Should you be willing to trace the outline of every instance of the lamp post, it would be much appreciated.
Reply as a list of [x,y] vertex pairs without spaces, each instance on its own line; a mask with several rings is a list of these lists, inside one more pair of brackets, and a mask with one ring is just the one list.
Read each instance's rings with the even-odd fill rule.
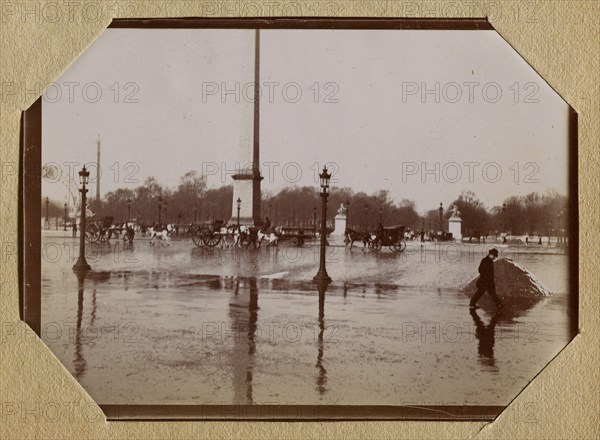
[[67,204],[65,201],[64,206],[64,218],[63,227],[63,231],[67,231],[66,225],[67,221]]
[[127,222],[128,224],[131,219],[131,199],[127,199],[128,209],[128,213]]
[[562,229],[563,224],[562,220],[564,213],[564,209],[561,209],[558,214],[557,217],[557,243],[562,245],[563,241],[563,227]]
[[313,280],[318,283],[326,283],[331,282],[331,279],[327,273],[325,264],[326,248],[326,229],[327,207],[328,189],[329,191],[329,183],[331,176],[328,172],[325,165],[322,172],[319,176],[321,188],[322,190],[320,194],[322,200],[321,217],[321,226],[320,249],[320,264],[319,269]]
[[366,203],[364,208],[365,212],[365,231],[368,232],[368,206]]
[[443,207],[442,203],[440,203],[440,207],[438,208],[439,212],[439,218],[440,232],[444,233],[443,232]]
[[383,225],[383,209],[384,208],[380,207],[379,214],[379,223]]
[[83,272],[91,269],[85,258],[85,249],[86,227],[86,194],[87,192],[86,185],[89,181],[89,171],[87,171],[85,165],[79,173],[79,177],[82,188],[80,189],[81,195],[80,231],[80,238],[79,257],[77,261],[73,266],[73,270]]
[[49,221],[49,199],[50,198],[46,197],[45,202],[45,206],[46,210],[45,215],[45,228],[48,229],[50,228]]
[[161,217],[162,201],[162,197],[159,196],[158,199],[158,225],[161,225]]
[[197,203],[194,207],[194,224],[198,223],[197,222],[197,209],[198,211]]
[[316,237],[317,223],[317,209],[316,205],[313,209],[313,237]]
[[237,202],[236,200],[237,206],[237,226],[238,232],[240,229],[240,214],[241,202],[241,198],[238,197]]

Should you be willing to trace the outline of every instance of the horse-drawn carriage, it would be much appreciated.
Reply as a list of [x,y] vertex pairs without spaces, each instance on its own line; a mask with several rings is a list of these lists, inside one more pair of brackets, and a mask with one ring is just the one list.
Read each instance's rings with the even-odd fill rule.
[[346,229],[346,237],[350,244],[350,249],[352,249],[355,242],[360,241],[363,243],[363,251],[367,248],[372,251],[377,251],[381,250],[383,246],[387,246],[394,252],[402,252],[407,248],[404,239],[405,226],[393,226],[391,227],[383,227],[376,232],[372,233],[356,231],[351,229]]
[[109,241],[112,235],[113,231],[111,228],[113,221],[114,217],[110,217],[94,218],[93,217],[86,220],[86,229],[85,233],[87,241],[91,243],[99,242],[104,243]]
[[306,233],[304,228],[296,227],[279,227],[275,229],[275,234],[278,240],[284,242],[288,242],[292,246],[303,246],[306,240],[311,238],[313,234]]
[[305,241],[311,237],[311,234],[305,233],[303,228],[281,227],[269,228],[267,232],[258,227],[251,227],[243,224],[238,231],[237,226],[232,225],[226,226],[222,220],[215,220],[197,225],[193,225],[191,229],[191,234],[194,244],[199,247],[205,246],[214,247],[223,242],[228,245],[253,245],[258,248],[265,240],[268,246],[277,245],[280,240],[287,242],[293,246],[300,246],[304,245]]
[[445,242],[454,241],[453,234],[449,232],[442,231],[431,235],[431,240],[434,241],[441,242]]
[[391,227],[384,227],[368,241],[368,246],[370,250],[375,251],[381,250],[383,246],[387,246],[394,252],[401,252],[406,249],[406,245],[404,238],[405,226],[393,226]]
[[197,225],[193,225],[191,233],[194,244],[199,247],[205,246],[214,247],[218,245],[224,237],[221,231],[224,225],[223,220],[212,220]]

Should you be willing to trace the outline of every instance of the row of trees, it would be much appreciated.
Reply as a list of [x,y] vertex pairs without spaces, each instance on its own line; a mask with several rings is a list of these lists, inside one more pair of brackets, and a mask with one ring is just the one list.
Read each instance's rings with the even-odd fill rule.
[[[523,196],[512,196],[504,200],[502,205],[494,206],[488,210],[472,191],[463,191],[460,196],[444,209],[443,219],[450,218],[453,205],[457,207],[461,214],[463,231],[463,235],[474,235],[478,232],[492,234],[499,232],[509,232],[514,235],[564,235],[567,229],[568,221],[568,198],[552,190],[542,195],[536,192]],[[434,225],[433,229],[439,229],[439,209],[434,209],[427,212],[425,223],[426,230],[429,224]]]
[[[153,177],[148,177],[142,185],[135,189],[120,189],[107,193],[102,200],[90,200],[90,210],[99,216],[113,216],[116,222],[125,221],[130,213],[132,218],[148,224],[158,221],[158,207],[160,203],[162,222],[185,224],[216,219],[227,221],[232,217],[233,186],[225,186],[215,189],[207,189],[206,182],[195,170],[182,175],[178,186],[174,190],[163,186]],[[491,233],[508,231],[514,234],[553,234],[567,228],[567,198],[553,191],[542,195],[535,192],[522,196],[507,197],[503,205],[486,208],[473,192],[465,191],[443,209],[443,229],[447,231],[447,222],[453,206],[457,206],[463,220],[463,235],[485,232]],[[391,199],[387,190],[382,190],[370,195],[363,192],[355,193],[351,188],[332,188],[328,201],[328,222],[332,224],[338,208],[342,203],[347,206],[349,226],[356,230],[374,229],[380,220],[384,225],[404,225],[414,230],[440,231],[439,207],[432,208],[423,218],[416,211],[414,202],[405,198],[397,204]],[[261,211],[263,216],[270,216],[273,225],[312,227],[316,212],[319,219],[320,199],[318,187],[289,187],[275,194],[263,192]],[[61,205],[50,201],[50,216],[61,216],[63,211]]]

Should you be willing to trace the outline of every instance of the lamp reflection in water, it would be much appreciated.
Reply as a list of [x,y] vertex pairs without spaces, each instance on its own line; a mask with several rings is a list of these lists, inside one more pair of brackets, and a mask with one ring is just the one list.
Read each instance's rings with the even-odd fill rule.
[[[80,379],[85,373],[87,369],[87,362],[83,354],[83,348],[87,335],[84,335],[83,315],[84,309],[84,287],[86,278],[93,281],[93,285],[90,315],[90,325],[94,327],[88,330],[97,331],[95,325],[97,306],[96,295],[98,282],[105,282],[110,278],[110,274],[106,272],[73,271],[77,277],[78,284],[77,313],[74,340],[74,348],[75,350],[73,363],[75,374],[74,372],[75,379]],[[95,338],[99,336],[97,332],[90,336]],[[69,338],[72,338],[70,333]]]
[[470,309],[470,313],[474,321],[475,327],[475,336],[478,341],[478,347],[479,363],[484,366],[489,367],[495,370],[497,369],[495,363],[494,353],[495,333],[495,327],[501,314],[497,313],[491,318],[489,325],[485,325],[482,320],[474,309]]
[[318,324],[319,332],[318,330],[317,345],[318,351],[316,367],[318,371],[316,381],[317,389],[320,395],[324,395],[327,390],[326,386],[327,382],[327,371],[324,366],[323,358],[324,354],[324,335],[325,325],[324,316],[325,294],[329,282],[317,282],[317,287],[319,294],[319,303]]
[[253,380],[254,358],[256,350],[256,336],[258,316],[258,293],[257,280],[254,278],[236,279],[229,305],[234,336],[233,349],[233,374],[234,404],[253,404]]
[[75,344],[75,356],[73,361],[75,373],[75,378],[79,380],[85,373],[87,364],[83,354],[82,328],[84,293],[85,271],[76,271],[78,282],[78,292],[77,315],[76,323]]
[[96,302],[97,291],[96,280],[94,280],[94,285],[92,293],[92,310],[91,314],[90,323],[93,326],[95,324],[96,316],[96,306],[97,300]]

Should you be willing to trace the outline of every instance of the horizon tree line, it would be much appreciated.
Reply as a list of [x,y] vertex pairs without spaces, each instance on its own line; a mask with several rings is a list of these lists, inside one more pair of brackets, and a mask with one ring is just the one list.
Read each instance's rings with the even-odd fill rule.
[[[196,171],[192,170],[181,176],[178,186],[174,189],[161,185],[155,177],[150,176],[136,189],[119,189],[106,193],[101,200],[89,199],[89,208],[98,217],[112,216],[118,224],[128,220],[148,224],[158,222],[158,206],[160,202],[162,223],[186,224],[216,220],[228,221],[232,216],[232,205],[233,187],[228,185],[213,189],[208,189],[204,178]],[[515,235],[555,235],[567,229],[568,215],[568,197],[551,190],[543,194],[533,192],[524,196],[512,196],[505,199],[502,205],[486,208],[473,191],[464,191],[449,204],[444,204],[442,229],[447,231],[447,221],[455,205],[461,213],[463,236],[509,232]],[[363,192],[356,192],[346,187],[332,187],[328,200],[327,222],[331,227],[340,204],[346,205],[348,214],[348,227],[357,230],[374,230],[380,222],[385,226],[403,225],[415,231],[440,231],[439,206],[433,207],[422,216],[417,213],[414,200],[406,199],[394,203],[387,190],[380,190],[370,195]],[[318,188],[310,186],[284,188],[276,194],[263,190],[261,210],[263,219],[268,215],[273,225],[314,228],[314,218],[320,219],[320,197]],[[48,216],[63,218],[64,210],[60,203],[49,200]],[[45,198],[42,198],[42,217],[45,217]],[[130,209],[131,219],[127,218]]]

